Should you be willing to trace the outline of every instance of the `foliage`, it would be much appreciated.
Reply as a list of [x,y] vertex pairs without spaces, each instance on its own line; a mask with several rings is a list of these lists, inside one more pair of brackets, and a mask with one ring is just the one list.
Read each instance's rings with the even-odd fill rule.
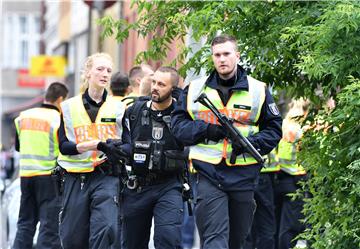
[[359,224],[360,216],[360,124],[360,80],[350,79],[352,83],[340,92],[338,96],[338,102],[336,108],[330,113],[323,112],[318,115],[314,128],[306,132],[302,145],[303,150],[300,155],[300,160],[312,176],[307,183],[307,187],[313,196],[312,198],[306,200],[305,210],[306,222],[312,227],[303,234],[304,238],[314,241],[312,247],[320,249],[333,249],[360,248],[360,228]]
[[[172,65],[180,67],[181,74],[185,76],[189,69],[194,69],[198,73],[202,67],[209,71],[212,67],[209,44],[214,36],[219,32],[230,33],[238,38],[244,66],[251,71],[254,76],[279,88],[284,89],[293,96],[306,96],[317,101],[314,90],[322,86],[325,95],[333,94],[339,88],[344,87],[347,83],[346,77],[350,75],[359,77],[359,55],[355,52],[360,50],[360,5],[358,1],[249,1],[158,1],[136,0],[133,4],[133,8],[137,8],[138,20],[134,23],[128,23],[124,20],[114,20],[108,16],[103,18],[100,22],[104,27],[104,35],[109,36],[114,34],[118,42],[123,42],[129,34],[129,30],[133,30],[143,37],[149,34],[156,34],[152,39],[149,45],[149,49],[138,54],[137,63],[151,59],[162,61],[166,56],[170,44],[174,41],[180,41],[181,51]],[[184,40],[189,31],[196,42],[206,38],[206,44],[198,51],[192,51],[192,44],[184,46]]]
[[[337,108],[329,114],[323,110],[319,111],[315,122],[322,122],[331,127],[326,133],[324,129],[306,131],[299,160],[309,171],[312,176],[307,185],[314,197],[307,200],[305,211],[307,216],[307,222],[312,226],[303,234],[306,238],[314,241],[312,247],[324,249],[360,248],[360,227],[358,223],[360,219],[360,183],[358,179],[360,172],[359,144],[360,96],[359,70],[360,32],[360,2],[347,0],[339,1],[198,1],[159,1],[135,0],[132,7],[137,9],[138,19],[135,23],[128,23],[124,20],[114,20],[110,17],[104,17],[99,23],[104,26],[104,36],[114,35],[119,43],[123,42],[132,30],[142,37],[153,34],[148,51],[142,51],[136,59],[137,63],[150,60],[164,60],[172,42],[176,41],[182,48],[176,59],[170,64],[178,67],[184,77],[190,68],[198,72],[202,69],[210,71],[212,67],[210,44],[213,37],[220,32],[231,34],[238,38],[243,66],[257,78],[287,92],[292,97],[308,97],[318,106],[322,105],[330,95],[337,98]],[[195,42],[205,41],[205,45],[199,50],[194,50],[194,44],[184,44],[188,33]],[[319,97],[318,89],[322,89],[324,95]]]

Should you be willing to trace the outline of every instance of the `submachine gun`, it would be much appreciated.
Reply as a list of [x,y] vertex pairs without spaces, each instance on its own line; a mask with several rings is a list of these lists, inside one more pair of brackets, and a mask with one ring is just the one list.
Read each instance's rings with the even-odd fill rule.
[[[254,147],[247,138],[242,135],[233,125],[234,120],[230,119],[226,115],[221,113],[214,105],[209,99],[205,93],[202,93],[193,103],[199,102],[210,110],[217,118],[221,126],[226,130],[228,134],[228,138],[235,144],[241,145],[259,164],[263,164],[265,160],[264,160],[260,154]],[[237,155],[233,149],[230,159],[230,163],[235,164]]]

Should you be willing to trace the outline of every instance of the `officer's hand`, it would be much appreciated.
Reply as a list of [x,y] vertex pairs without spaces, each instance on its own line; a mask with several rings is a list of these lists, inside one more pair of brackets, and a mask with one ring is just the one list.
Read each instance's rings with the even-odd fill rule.
[[232,146],[232,153],[236,155],[237,156],[244,153],[245,152],[246,152],[243,146],[239,144],[233,143]]
[[105,142],[100,142],[97,147],[97,149],[105,153],[108,159],[111,164],[115,164],[124,159],[128,157],[127,153],[124,152],[121,148],[121,142],[117,141],[119,140],[113,140],[109,139]]
[[225,138],[226,136],[226,131],[222,126],[213,124],[209,124],[208,128],[207,129],[207,138],[210,140],[217,142],[220,140]]

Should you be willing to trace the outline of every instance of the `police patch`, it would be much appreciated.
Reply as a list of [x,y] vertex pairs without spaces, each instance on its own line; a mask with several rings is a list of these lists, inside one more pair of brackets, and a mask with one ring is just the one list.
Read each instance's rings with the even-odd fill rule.
[[163,127],[153,127],[152,131],[152,135],[153,139],[158,140],[160,140],[163,136]]
[[280,115],[279,114],[279,110],[276,105],[275,103],[272,103],[268,105],[269,108],[271,113],[276,116]]

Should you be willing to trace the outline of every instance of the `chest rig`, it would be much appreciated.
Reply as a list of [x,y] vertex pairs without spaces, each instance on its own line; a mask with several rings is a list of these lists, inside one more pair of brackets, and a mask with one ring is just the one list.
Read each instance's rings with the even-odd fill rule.
[[183,163],[176,158],[171,158],[175,151],[182,151],[182,147],[178,145],[175,138],[171,133],[171,128],[170,124],[171,120],[170,113],[163,113],[160,111],[155,111],[151,110],[151,101],[134,103],[132,114],[130,116],[130,128],[133,152],[131,161],[132,169],[132,173],[139,176],[144,176],[150,173],[161,174],[172,174],[181,171],[183,167]]

